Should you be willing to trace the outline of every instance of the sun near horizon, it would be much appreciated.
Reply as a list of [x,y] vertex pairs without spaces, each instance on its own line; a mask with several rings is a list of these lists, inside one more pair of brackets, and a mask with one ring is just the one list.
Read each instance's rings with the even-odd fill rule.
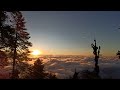
[[43,53],[39,50],[33,50],[31,54],[31,55],[36,56],[41,55]]

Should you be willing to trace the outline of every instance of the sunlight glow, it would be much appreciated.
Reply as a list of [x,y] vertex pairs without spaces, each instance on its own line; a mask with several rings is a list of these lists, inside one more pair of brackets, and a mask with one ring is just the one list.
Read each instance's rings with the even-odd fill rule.
[[41,54],[42,52],[38,50],[33,50],[33,52],[31,54],[36,56]]

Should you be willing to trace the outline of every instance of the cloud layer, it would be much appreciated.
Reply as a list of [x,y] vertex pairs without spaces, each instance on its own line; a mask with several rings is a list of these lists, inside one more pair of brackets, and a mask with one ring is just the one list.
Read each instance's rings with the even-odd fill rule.
[[[75,71],[76,68],[76,71],[88,70],[92,71],[94,68],[94,57],[77,56],[44,56],[40,57],[41,61],[42,59],[45,66],[45,71],[48,71],[56,74],[56,76],[60,79],[66,79],[73,75]],[[99,59],[100,75],[103,78],[105,78],[120,79],[120,60],[116,57],[102,57]],[[5,78],[7,79],[9,76],[10,71],[11,67],[9,66],[5,67],[4,69],[0,69],[0,79]],[[33,64],[36,59],[33,60],[28,62],[29,64]]]
[[[42,59],[44,63],[45,61],[45,70],[55,73],[57,76],[59,78],[64,79],[62,78],[67,78],[72,75],[74,74],[76,68],[76,71],[88,70],[92,71],[94,67],[94,57],[90,57],[78,56],[68,56],[70,57],[61,56],[59,57],[51,58],[48,57],[47,62],[43,57]],[[103,57],[99,59],[100,75],[103,78],[111,78],[115,79],[113,78],[117,79],[119,78],[120,80],[120,62],[117,58],[113,57]]]

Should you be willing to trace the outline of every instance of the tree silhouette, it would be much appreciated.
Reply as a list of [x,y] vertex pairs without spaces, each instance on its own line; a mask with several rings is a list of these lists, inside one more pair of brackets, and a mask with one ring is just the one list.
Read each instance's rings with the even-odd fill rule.
[[98,76],[99,72],[99,69],[98,62],[100,51],[100,47],[99,45],[99,49],[96,44],[96,40],[94,40],[95,44],[92,43],[91,45],[93,49],[93,53],[95,56],[95,60],[94,58],[95,62],[95,66],[94,70]]
[[14,30],[14,33],[13,42],[14,40],[13,44],[10,49],[11,49],[13,56],[13,67],[12,76],[14,79],[14,72],[15,66],[16,60],[15,62],[16,58],[18,60],[20,60],[22,56],[23,59],[27,58],[29,51],[28,47],[33,45],[31,44],[32,43],[27,40],[30,38],[30,37],[28,32],[26,32],[27,28],[26,30],[25,25],[24,17],[23,17],[21,12],[19,11],[13,11],[15,12],[11,12],[11,17],[12,15],[13,20],[11,20],[12,26]]
[[76,68],[73,76],[72,79],[79,79],[78,75],[79,73],[80,72],[76,72]]
[[118,50],[119,51],[115,54],[118,55],[118,56],[120,60],[120,51]]
[[19,11],[13,11],[8,13],[10,14],[6,14],[9,12],[4,11],[0,11],[0,17],[1,15],[0,22],[0,49],[6,51],[8,54],[9,52],[9,57],[12,58],[13,58],[13,63],[12,78],[14,78],[14,73],[16,61],[16,59],[19,60],[27,59],[27,58],[29,51],[28,47],[33,45],[31,44],[32,43],[28,41],[30,37],[28,32],[26,31],[27,29],[25,27],[25,21],[23,16],[21,12]]
[[28,69],[26,71],[25,76],[22,77],[25,79],[58,79],[55,77],[57,76],[53,74],[45,71],[44,68],[44,64],[43,64],[41,59],[38,58],[34,63],[34,65],[30,67],[28,67]]

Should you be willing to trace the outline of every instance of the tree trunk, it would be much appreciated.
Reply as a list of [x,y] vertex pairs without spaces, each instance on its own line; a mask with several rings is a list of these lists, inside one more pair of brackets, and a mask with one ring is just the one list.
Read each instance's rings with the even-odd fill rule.
[[95,70],[97,76],[99,74],[99,70],[98,61],[98,56],[95,56],[95,66],[94,70]]
[[16,33],[16,37],[14,45],[14,53],[13,60],[13,64],[12,75],[12,79],[15,79],[15,68],[16,60],[15,62],[17,53],[16,51],[17,45],[16,46],[17,40],[17,35]]

